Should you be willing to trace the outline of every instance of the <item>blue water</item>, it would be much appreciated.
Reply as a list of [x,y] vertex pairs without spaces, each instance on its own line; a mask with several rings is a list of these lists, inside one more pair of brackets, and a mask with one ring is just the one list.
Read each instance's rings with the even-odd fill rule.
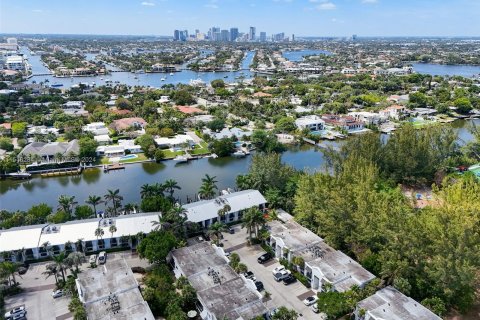
[[286,51],[282,52],[282,56],[287,59],[293,62],[297,62],[302,61],[305,56],[316,55],[332,55],[332,53],[327,51],[321,50],[301,50],[297,51]]
[[412,65],[415,71],[419,73],[424,74],[444,76],[456,76],[471,77],[475,75],[479,76],[480,72],[480,66],[458,65],[446,65],[427,63],[414,63]]
[[[57,78],[50,75],[46,76],[33,76],[26,82],[30,83],[34,82],[38,83],[47,81],[50,85],[56,83],[63,84],[63,88],[68,88],[74,84],[85,83],[91,84],[94,82],[96,86],[105,85],[107,80],[111,80],[114,85],[117,80],[120,84],[134,86],[149,86],[159,88],[167,84],[188,84],[191,80],[200,79],[208,83],[217,79],[222,79],[227,82],[237,82],[241,80],[235,78],[243,76],[247,79],[252,77],[253,73],[248,70],[254,56],[254,51],[248,51],[242,62],[241,68],[246,70],[235,72],[197,72],[189,70],[185,70],[169,75],[169,73],[153,73],[135,74],[128,72],[112,72],[111,74],[100,76],[79,77],[69,78]],[[28,59],[32,68],[33,74],[43,74],[50,72],[43,64],[39,55],[31,56],[28,50],[24,48],[22,51]],[[113,66],[107,64],[107,69],[112,70],[119,70]],[[94,59],[95,54],[87,54],[87,59]],[[209,52],[203,52],[204,55]],[[164,77],[164,81],[160,80]]]

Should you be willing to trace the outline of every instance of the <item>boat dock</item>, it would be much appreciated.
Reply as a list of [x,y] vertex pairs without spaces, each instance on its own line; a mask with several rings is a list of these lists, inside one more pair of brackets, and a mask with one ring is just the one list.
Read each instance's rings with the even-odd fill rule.
[[107,172],[112,171],[125,169],[125,165],[123,164],[117,163],[113,163],[115,164],[108,165],[104,165],[103,168],[104,172]]
[[50,170],[40,173],[40,176],[43,177],[55,177],[69,175],[77,175],[81,174],[82,170],[81,166],[77,168],[55,169]]

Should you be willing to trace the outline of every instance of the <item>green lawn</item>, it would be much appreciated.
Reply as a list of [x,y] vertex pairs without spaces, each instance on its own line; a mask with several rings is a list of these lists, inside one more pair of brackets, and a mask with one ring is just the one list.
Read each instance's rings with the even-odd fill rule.
[[184,151],[176,151],[174,152],[168,149],[164,150],[161,150],[164,152],[165,158],[166,159],[172,159],[176,157],[178,155],[183,155],[184,153]]
[[198,155],[209,154],[210,152],[208,148],[208,144],[205,142],[201,142],[200,145],[196,145],[194,151],[193,149],[190,153],[193,155]]
[[[149,160],[148,159],[143,153],[138,153],[136,158],[121,160],[118,162],[123,163],[129,163],[133,162]],[[110,164],[113,162],[110,162],[110,158],[104,157],[102,157],[100,163],[103,164]]]

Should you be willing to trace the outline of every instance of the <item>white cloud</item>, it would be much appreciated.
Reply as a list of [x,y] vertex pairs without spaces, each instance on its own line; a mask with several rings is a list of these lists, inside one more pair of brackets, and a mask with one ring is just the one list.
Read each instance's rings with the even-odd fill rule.
[[332,10],[336,9],[336,5],[334,3],[327,1],[320,1],[322,2],[318,5],[316,7],[317,10]]
[[155,3],[146,1],[144,1],[140,3],[142,4],[140,5],[145,6],[155,6]]
[[378,3],[378,0],[362,0],[362,3],[367,4],[373,4]]

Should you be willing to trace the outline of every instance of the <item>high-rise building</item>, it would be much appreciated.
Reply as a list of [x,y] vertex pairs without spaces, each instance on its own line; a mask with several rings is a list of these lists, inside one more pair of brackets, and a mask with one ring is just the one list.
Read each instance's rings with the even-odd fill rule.
[[358,35],[354,34],[353,33],[352,38],[353,41],[357,40],[357,36]]
[[260,32],[260,34],[259,38],[260,42],[266,42],[267,38],[266,32]]
[[215,35],[216,33],[220,33],[220,28],[218,27],[212,27],[209,32],[209,39],[212,41],[220,41],[215,39]]
[[230,31],[230,41],[236,41],[238,37],[239,33],[239,32],[238,28],[231,28]]
[[188,31],[186,30],[182,30],[184,31],[180,31],[180,41],[186,41],[188,38]]
[[221,41],[225,42],[230,41],[230,34],[229,30],[221,30],[221,36],[220,41]]
[[256,28],[254,27],[250,27],[249,32],[249,40],[251,41],[255,41],[256,39]]
[[282,33],[279,33],[272,36],[272,40],[278,42],[284,41],[285,39],[285,35],[282,31]]
[[292,36],[291,41],[294,42],[295,40],[295,36],[293,33]]
[[178,30],[174,30],[174,41],[179,41],[180,39],[180,31]]

